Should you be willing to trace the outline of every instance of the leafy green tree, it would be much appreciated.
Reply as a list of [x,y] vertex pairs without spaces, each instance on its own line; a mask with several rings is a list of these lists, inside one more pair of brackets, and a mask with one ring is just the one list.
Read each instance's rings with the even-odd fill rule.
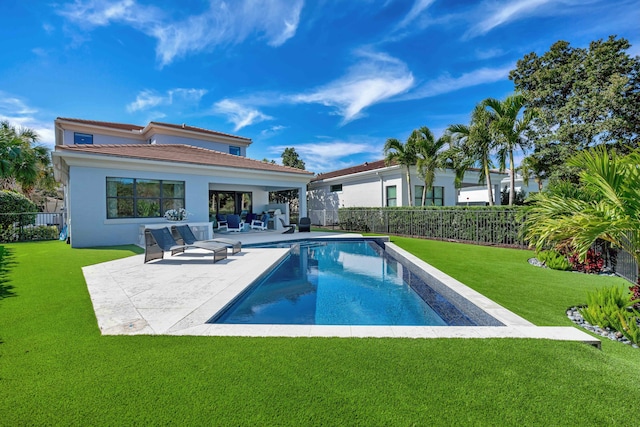
[[413,133],[404,144],[396,138],[388,138],[383,149],[385,157],[385,164],[389,165],[395,162],[405,168],[408,187],[409,206],[413,206],[413,200],[411,180],[411,167],[416,165],[418,158],[415,137]]
[[628,155],[622,156],[603,145],[580,152],[568,162],[579,170],[580,188],[568,182],[553,186],[549,190],[533,195],[531,207],[527,210],[525,223],[526,237],[538,250],[551,246],[558,248],[571,248],[577,251],[581,260],[585,259],[588,250],[598,238],[607,241],[631,254],[640,267],[640,167],[640,149],[636,149]]
[[411,138],[413,138],[416,149],[417,159],[416,165],[419,176],[423,178],[424,183],[422,197],[422,206],[425,206],[426,197],[427,191],[432,191],[436,169],[443,167],[444,162],[442,150],[449,141],[445,138],[435,139],[433,134],[428,127],[424,126],[412,132]]
[[626,51],[631,46],[627,40],[611,36],[606,40],[593,41],[588,48],[572,48],[567,41],[559,41],[552,45],[549,51],[540,56],[530,53],[517,62],[516,69],[511,71],[509,78],[514,81],[516,90],[524,95],[530,108],[536,109],[537,117],[534,121],[536,133],[534,154],[544,175],[552,179],[571,179],[576,183],[577,175],[565,162],[582,149],[601,144],[613,145],[620,153],[628,152],[628,147],[637,147],[640,133],[640,115],[637,110],[640,103],[640,57],[631,57]]
[[[279,203],[289,203],[291,212],[293,210],[294,205],[297,205],[299,195],[297,190],[282,190],[284,191],[271,192],[269,196],[270,202]],[[286,147],[281,156],[283,165],[300,169],[305,170],[305,163],[299,156],[294,147]],[[276,163],[272,161],[271,163]]]
[[305,168],[305,163],[299,156],[294,147],[286,147],[281,156],[282,158],[282,163],[284,166],[288,166],[304,170]]
[[458,147],[457,152],[459,165],[463,165],[467,168],[475,164],[480,166],[480,173],[479,182],[485,182],[487,186],[489,205],[494,206],[494,198],[490,173],[490,168],[493,166],[491,158],[491,154],[494,147],[492,136],[492,123],[496,120],[494,115],[486,109],[483,101],[473,109],[470,125],[456,124],[449,126],[447,130],[450,134],[454,145]]
[[525,136],[529,129],[533,116],[530,110],[526,110],[522,115],[521,112],[525,105],[525,98],[520,94],[514,94],[501,101],[494,98],[488,98],[482,103],[493,112],[495,119],[491,124],[498,157],[500,170],[504,171],[506,167],[506,162],[507,156],[509,161],[510,178],[509,205],[514,205],[516,195],[515,186],[515,178],[516,168],[514,160],[514,150],[520,149],[524,152],[530,145],[529,139]]

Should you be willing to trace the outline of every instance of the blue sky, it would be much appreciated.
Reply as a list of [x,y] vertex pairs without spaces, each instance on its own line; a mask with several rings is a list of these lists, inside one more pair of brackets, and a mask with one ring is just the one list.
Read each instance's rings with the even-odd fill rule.
[[113,0],[40,1],[3,0],[0,18],[0,119],[37,130],[45,144],[54,146],[53,121],[57,116],[145,125],[151,120],[197,126],[251,138],[249,158],[279,160],[284,147],[294,147],[311,171],[324,172],[383,158],[382,148],[387,138],[406,139],[413,129],[427,125],[438,137],[450,123],[467,123],[473,106],[486,97],[503,98],[513,92],[513,85],[507,76],[519,58],[532,51],[542,55],[557,40],[565,40],[575,47],[587,47],[589,42],[614,34],[631,41],[630,55],[640,55],[640,2],[636,0],[515,0],[511,1],[413,0],[280,0],[207,0]]

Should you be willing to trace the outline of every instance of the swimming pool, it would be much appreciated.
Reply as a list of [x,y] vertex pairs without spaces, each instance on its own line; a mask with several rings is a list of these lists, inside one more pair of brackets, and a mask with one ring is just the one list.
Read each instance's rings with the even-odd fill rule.
[[210,319],[207,323],[244,324],[353,325],[454,326],[472,326],[482,324],[497,324],[483,316],[478,316],[468,301],[452,301],[438,292],[414,271],[384,250],[384,243],[373,239],[345,240],[330,239],[291,242],[275,244],[269,247],[290,247],[290,253],[284,260],[261,279],[252,284],[223,310]]

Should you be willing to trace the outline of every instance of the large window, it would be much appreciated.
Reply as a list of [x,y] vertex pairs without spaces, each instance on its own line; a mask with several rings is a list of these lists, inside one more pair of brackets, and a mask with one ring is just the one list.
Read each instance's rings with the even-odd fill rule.
[[397,206],[397,195],[396,186],[387,186],[386,189],[386,206],[389,207]]
[[107,218],[155,218],[162,217],[167,210],[185,208],[185,181],[179,181],[142,179],[113,177],[107,177],[106,181],[107,189]]
[[[444,206],[444,187],[434,186],[431,191],[428,191],[425,198],[425,206]],[[425,186],[417,185],[415,186],[414,201],[414,206],[422,206],[422,194]]]
[[75,132],[74,135],[74,144],[93,144],[93,136],[92,134],[88,134]]

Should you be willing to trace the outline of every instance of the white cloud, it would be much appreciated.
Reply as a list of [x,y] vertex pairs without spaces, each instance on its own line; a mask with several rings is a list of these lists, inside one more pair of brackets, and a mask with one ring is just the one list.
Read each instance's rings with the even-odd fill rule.
[[416,20],[422,13],[425,10],[435,1],[433,0],[415,0],[414,4],[410,10],[400,23],[398,23],[397,28],[404,28]]
[[498,68],[482,68],[463,74],[458,77],[452,77],[447,74],[443,75],[420,86],[414,91],[398,99],[399,100],[422,99],[452,92],[460,89],[503,80],[508,76],[510,70],[514,68],[512,64]]
[[135,101],[127,105],[126,110],[130,112],[142,111],[159,106],[180,105],[193,105],[198,103],[207,92],[205,89],[186,88],[177,88],[169,90],[164,94],[159,94],[155,91],[151,90],[144,90],[138,93]]
[[269,138],[280,133],[285,129],[286,129],[286,127],[281,125],[275,125],[261,131],[260,133],[261,137],[265,138]]
[[[345,168],[359,163],[354,160],[342,160],[355,155],[364,155],[369,158],[377,160],[381,158],[382,146],[378,142],[364,137],[360,138],[356,137],[351,141],[334,140],[334,141],[313,142],[302,144],[295,144],[294,147],[300,157],[305,163],[305,169],[316,173],[323,172]],[[292,146],[280,145],[282,146],[270,146],[269,151],[275,154],[281,154],[285,148]]]
[[541,7],[548,3],[552,3],[556,0],[518,0],[510,2],[506,2],[484,1],[480,8],[480,12],[483,17],[464,34],[463,38],[472,38],[479,35],[483,35],[495,28],[504,24],[532,15],[538,15],[542,13],[547,13],[549,12]]
[[268,45],[275,47],[282,45],[296,33],[304,0],[276,0],[258,3],[250,0],[236,0],[232,2],[226,2],[222,0],[211,0],[208,8],[199,14],[188,16],[180,20],[175,19],[176,14],[162,10],[156,7],[139,5],[135,0],[123,0],[107,3],[95,0],[76,0],[76,2],[62,9],[59,13],[71,21],[84,28],[107,26],[114,23],[128,25],[157,40],[156,56],[161,66],[169,64],[177,58],[202,51],[212,50],[216,47],[240,43],[255,35],[264,39]]
[[48,120],[42,119],[39,110],[30,106],[24,101],[18,97],[0,90],[0,121],[7,121],[14,126],[32,129],[38,134],[40,143],[52,149],[55,144],[55,137],[53,120]]
[[274,119],[271,117],[264,114],[258,110],[253,108],[244,106],[235,101],[228,99],[224,99],[214,104],[214,112],[220,114],[227,116],[228,121],[229,121],[235,125],[234,130],[235,132],[247,126],[267,120]]
[[290,98],[293,103],[317,103],[327,106],[335,107],[338,114],[343,117],[343,125],[362,116],[362,111],[370,106],[387,100],[406,91],[414,85],[414,77],[403,62],[386,54],[364,50],[357,53],[363,60],[352,67],[346,75],[326,85],[307,93],[294,95]]

